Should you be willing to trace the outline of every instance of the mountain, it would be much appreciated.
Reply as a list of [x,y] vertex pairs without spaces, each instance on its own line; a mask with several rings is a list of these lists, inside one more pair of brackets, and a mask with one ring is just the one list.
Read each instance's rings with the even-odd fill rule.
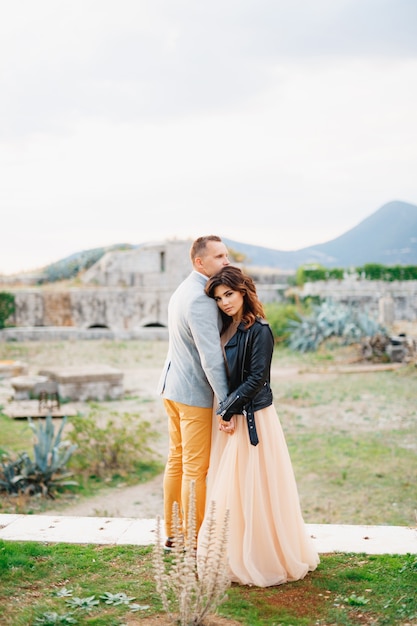
[[247,264],[262,267],[274,267],[282,269],[295,269],[301,265],[311,263],[317,263],[327,267],[338,267],[343,268],[356,267],[368,263],[374,263],[386,265],[417,265],[417,206],[399,201],[393,201],[384,205],[370,216],[342,235],[327,242],[293,251],[283,251],[246,244],[227,239],[223,239],[228,247],[245,255]]
[[[375,263],[385,265],[417,265],[417,206],[399,201],[393,201],[384,205],[370,216],[342,235],[327,242],[293,251],[283,251],[222,238],[230,250],[243,254],[245,258],[245,265],[264,268],[274,268],[280,270],[294,271],[301,265],[315,263],[328,267],[348,268],[361,266],[367,263]],[[1,278],[0,282],[12,282],[18,279],[24,284],[39,284],[74,278],[81,269],[86,269],[96,262],[108,251],[124,249],[135,249],[145,244],[136,245],[126,244],[115,244],[111,246],[77,252],[55,263],[33,272]]]

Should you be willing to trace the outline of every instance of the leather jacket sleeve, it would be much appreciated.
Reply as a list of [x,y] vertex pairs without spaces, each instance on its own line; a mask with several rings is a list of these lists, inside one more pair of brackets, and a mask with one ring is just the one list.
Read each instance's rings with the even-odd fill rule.
[[253,401],[257,403],[258,396],[260,406],[267,406],[272,403],[272,393],[269,386],[270,376],[270,369],[274,344],[272,332],[268,324],[264,323],[255,323],[252,327],[243,333],[245,343],[243,351],[239,350],[239,357],[236,361],[235,370],[239,367],[240,371],[231,371],[229,394],[219,405],[217,413],[222,416],[225,421],[229,420],[233,414],[242,413],[245,406]]

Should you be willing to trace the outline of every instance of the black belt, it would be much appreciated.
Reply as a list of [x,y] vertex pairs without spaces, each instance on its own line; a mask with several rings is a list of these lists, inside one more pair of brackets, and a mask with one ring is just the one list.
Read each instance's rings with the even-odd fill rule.
[[243,412],[246,418],[248,429],[249,437],[251,445],[256,446],[259,442],[256,427],[255,416],[252,405],[251,403]]

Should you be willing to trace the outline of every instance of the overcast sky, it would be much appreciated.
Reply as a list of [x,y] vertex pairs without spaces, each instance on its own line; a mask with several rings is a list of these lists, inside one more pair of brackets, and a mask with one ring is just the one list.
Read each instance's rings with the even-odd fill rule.
[[360,222],[393,199],[417,204],[417,1],[411,0],[0,0],[0,273],[33,269],[83,249],[124,242],[132,243],[215,233],[238,241],[291,251],[332,239]]

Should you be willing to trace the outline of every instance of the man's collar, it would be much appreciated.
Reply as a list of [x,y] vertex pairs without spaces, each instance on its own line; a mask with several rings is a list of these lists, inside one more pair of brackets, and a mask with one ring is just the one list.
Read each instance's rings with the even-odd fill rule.
[[198,270],[193,269],[192,271],[199,275],[200,276],[201,276],[207,281],[209,277],[208,278],[205,274],[201,274],[203,273],[196,271]]

